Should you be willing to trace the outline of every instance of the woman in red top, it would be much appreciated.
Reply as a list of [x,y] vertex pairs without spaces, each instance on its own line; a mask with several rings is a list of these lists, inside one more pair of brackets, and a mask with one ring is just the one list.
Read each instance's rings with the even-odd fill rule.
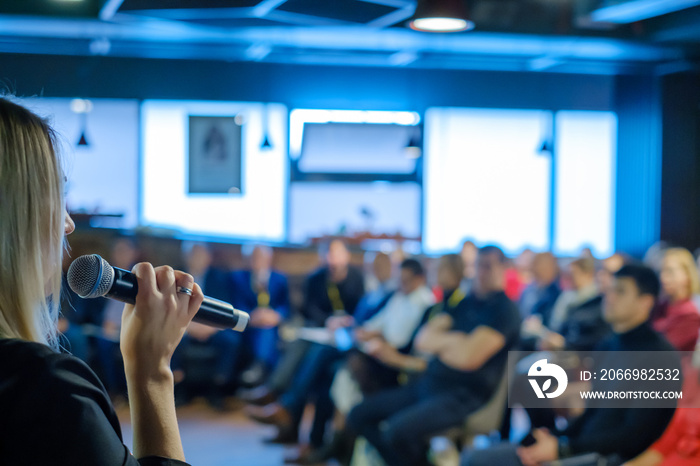
[[694,407],[700,406],[700,388],[698,368],[692,367],[689,360],[682,360],[684,377],[683,396],[671,422],[661,438],[643,453],[622,466],[695,466],[700,465],[700,409]]
[[652,317],[653,328],[664,335],[674,347],[681,351],[694,351],[700,329],[700,313],[693,299],[694,295],[700,294],[700,280],[692,254],[684,248],[670,248],[665,253],[662,264],[661,277],[662,288],[665,299],[662,305]]

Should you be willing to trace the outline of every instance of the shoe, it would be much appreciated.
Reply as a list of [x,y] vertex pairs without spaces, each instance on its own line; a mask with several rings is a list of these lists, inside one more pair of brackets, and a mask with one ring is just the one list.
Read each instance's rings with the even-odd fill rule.
[[284,464],[312,465],[318,463],[325,463],[325,460],[314,460],[314,456],[318,456],[318,450],[314,450],[310,445],[305,444],[300,447],[295,455],[284,458]]
[[292,427],[293,423],[291,414],[281,405],[277,403],[272,403],[262,407],[258,406],[249,406],[245,408],[245,413],[252,419],[263,424],[275,425],[281,429]]
[[242,391],[238,397],[247,404],[258,406],[264,406],[276,401],[277,397],[276,393],[270,390],[266,386],[262,385],[250,390]]
[[294,428],[286,428],[284,429],[279,429],[277,435],[273,437],[263,439],[263,444],[269,444],[290,445],[298,443],[298,431]]
[[266,365],[260,361],[256,361],[240,375],[240,383],[245,387],[255,387],[263,383],[267,377],[268,371]]

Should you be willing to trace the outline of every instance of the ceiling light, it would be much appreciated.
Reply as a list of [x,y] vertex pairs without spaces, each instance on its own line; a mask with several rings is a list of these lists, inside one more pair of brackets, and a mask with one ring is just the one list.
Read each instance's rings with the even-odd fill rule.
[[458,32],[472,29],[476,26],[468,17],[465,0],[418,0],[415,12],[409,23],[410,27],[415,30],[430,32]]

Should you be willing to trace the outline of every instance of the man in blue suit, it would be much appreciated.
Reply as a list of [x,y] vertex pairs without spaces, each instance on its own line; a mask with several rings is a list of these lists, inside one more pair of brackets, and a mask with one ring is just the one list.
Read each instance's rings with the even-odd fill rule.
[[258,245],[253,248],[250,257],[250,270],[235,271],[231,275],[231,303],[237,308],[249,313],[251,317],[249,328],[242,335],[245,345],[253,356],[253,363],[250,370],[244,376],[245,382],[251,384],[262,379],[276,364],[279,356],[278,325],[289,316],[289,291],[286,277],[272,269],[273,252],[269,247]]

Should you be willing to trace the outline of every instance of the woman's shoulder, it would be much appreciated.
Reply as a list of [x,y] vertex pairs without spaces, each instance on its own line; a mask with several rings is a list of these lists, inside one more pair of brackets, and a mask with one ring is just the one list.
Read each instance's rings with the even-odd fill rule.
[[122,442],[119,421],[103,386],[95,374],[83,361],[68,354],[61,354],[42,344],[16,340],[0,340],[0,409],[6,422],[0,423],[0,449],[3,453],[3,460],[10,458],[7,464],[46,464],[69,465],[84,464],[125,465],[129,455]]
[[0,368],[4,368],[7,366],[16,366],[19,368],[33,369],[44,367],[48,369],[57,364],[68,362],[78,362],[80,360],[68,354],[59,353],[50,347],[44,344],[16,339],[0,339]]
[[15,339],[0,339],[0,373],[13,372],[33,372],[39,369],[48,369],[49,365],[53,363],[56,357],[60,358],[60,354],[44,344]]
[[91,391],[100,399],[104,393],[104,387],[92,370],[81,360],[71,355],[60,353],[44,344],[14,339],[0,339],[0,380],[6,381],[0,390],[0,398],[4,392],[16,390],[38,391],[51,389],[55,395],[64,390],[72,393],[76,387]]

